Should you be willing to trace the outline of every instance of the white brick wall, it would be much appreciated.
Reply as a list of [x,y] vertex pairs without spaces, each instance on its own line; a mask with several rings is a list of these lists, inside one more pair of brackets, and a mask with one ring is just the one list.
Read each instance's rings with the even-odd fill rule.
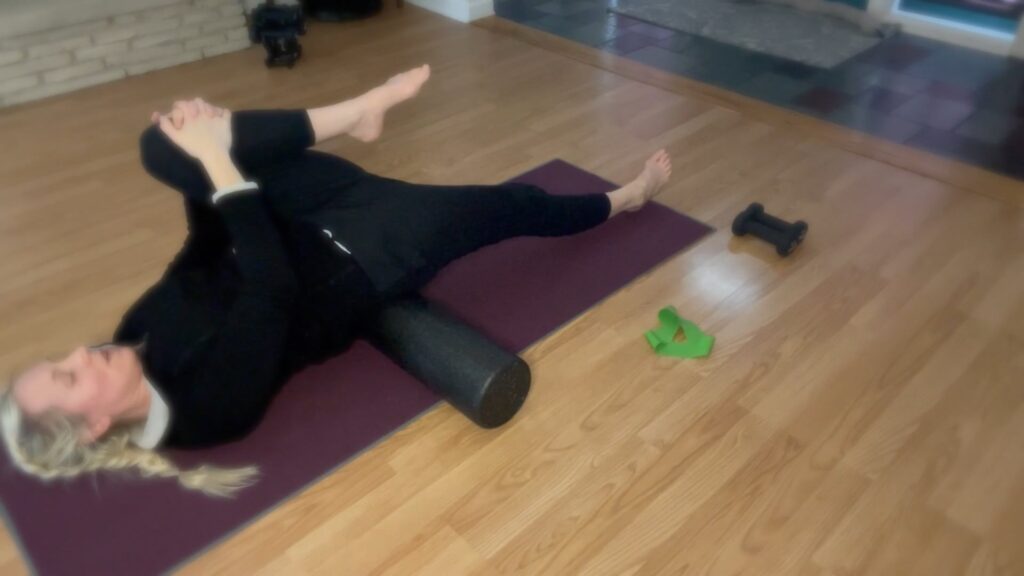
[[26,58],[33,59],[60,53],[64,53],[82,47],[89,46],[91,43],[89,36],[80,36],[78,37],[31,46],[26,49]]
[[24,76],[5,82],[0,83],[0,98],[1,98],[9,94],[17,93],[36,86],[39,82],[39,77],[36,75],[32,75],[28,76]]
[[202,36],[185,42],[184,49],[187,51],[218,45],[224,43],[226,40],[224,33],[215,33]]
[[39,99],[123,78],[127,75],[123,69],[114,69],[91,75],[55,83],[41,85],[29,90],[21,91],[9,96],[4,97],[3,101],[6,105],[10,105]]
[[218,18],[200,24],[202,32],[210,32],[222,30],[227,30],[244,28],[245,18],[240,14],[237,15]]
[[71,54],[65,53],[63,54],[56,54],[40,58],[32,59],[25,59],[18,63],[0,68],[0,87],[5,82],[9,80],[13,80],[23,76],[39,73],[53,69],[71,65],[73,61]]
[[21,48],[78,36],[87,36],[108,26],[108,21],[96,21],[69,26],[18,36],[6,36],[0,37],[0,48]]
[[128,51],[128,41],[121,41],[108,44],[87,47],[75,51],[75,61],[84,61],[102,58],[115,54]]
[[[16,36],[5,36],[0,28],[0,107],[42,98],[154,70],[244,49],[250,45],[243,10],[243,0],[109,0],[109,7],[118,11],[102,19]],[[0,0],[0,19],[4,19],[4,5]],[[148,8],[133,10],[139,1]]]
[[211,57],[239,50],[249,46],[249,40],[248,38],[241,40],[232,40],[212,46],[203,48],[202,52],[204,57]]
[[61,68],[44,73],[42,79],[43,83],[48,84],[54,84],[71,79],[101,72],[105,68],[103,60],[94,60],[76,64],[68,67]]
[[18,62],[24,59],[25,55],[24,50],[7,50],[5,51],[0,51],[0,66],[4,66],[10,64]]
[[198,51],[182,52],[160,58],[152,59],[148,59],[140,63],[127,66],[126,71],[131,75],[138,75],[152,70],[164,68],[195,61],[200,59],[204,56],[202,52]]

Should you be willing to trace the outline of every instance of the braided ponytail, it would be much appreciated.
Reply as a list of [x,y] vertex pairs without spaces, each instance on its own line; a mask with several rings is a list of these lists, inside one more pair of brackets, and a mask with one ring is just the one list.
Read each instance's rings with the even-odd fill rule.
[[85,473],[100,471],[123,471],[135,469],[144,477],[177,477],[179,484],[186,489],[217,497],[232,497],[241,489],[254,484],[259,473],[255,466],[227,469],[203,465],[195,469],[182,471],[171,461],[156,451],[143,449],[131,443],[131,430],[125,426],[116,427],[92,444],[80,443],[78,433],[79,427],[70,417],[52,412],[32,421],[24,419],[9,387],[0,394],[0,433],[12,462],[21,471],[45,481],[61,478],[73,478]]

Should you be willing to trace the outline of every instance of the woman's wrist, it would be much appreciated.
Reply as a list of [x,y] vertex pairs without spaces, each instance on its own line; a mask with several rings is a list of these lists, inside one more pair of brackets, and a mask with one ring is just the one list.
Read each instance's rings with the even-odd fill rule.
[[216,190],[239,184],[246,181],[245,177],[240,172],[226,149],[215,148],[205,152],[198,156],[199,161],[201,162]]

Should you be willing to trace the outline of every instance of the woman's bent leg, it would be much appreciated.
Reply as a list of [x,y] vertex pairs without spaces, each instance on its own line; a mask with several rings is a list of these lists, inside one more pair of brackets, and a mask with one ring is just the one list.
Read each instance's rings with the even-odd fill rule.
[[[231,120],[233,136],[232,156],[244,173],[258,173],[260,168],[297,154],[317,143],[344,134],[366,141],[375,139],[379,136],[385,114],[391,107],[416,95],[431,73],[428,65],[392,77],[386,83],[355,98],[327,106],[310,109],[290,109],[242,110],[233,112]],[[144,167],[153,177],[182,193],[188,198],[201,202],[210,197],[210,185],[200,164],[182,151],[161,132],[158,126],[152,125],[145,130],[140,139],[140,151]]]
[[313,108],[308,111],[315,137],[317,143],[342,135],[348,135],[360,141],[368,142],[376,140],[381,134],[386,113],[392,107],[415,96],[430,76],[430,66],[423,66],[393,76],[384,84],[374,88],[355,98],[326,106]]
[[259,170],[260,166],[299,154],[315,143],[315,137],[308,111],[300,109],[288,110],[242,110],[232,113],[232,131],[233,135],[232,154],[244,171],[254,172]]
[[[314,138],[308,114],[305,110],[240,110],[232,113],[233,148],[232,155],[243,171],[247,173],[258,172],[261,166],[298,154],[313,144]],[[177,190],[190,199],[200,202],[207,201],[211,192],[211,186],[201,165],[178,147],[155,125],[151,125],[140,136],[140,154],[144,168],[156,179]]]

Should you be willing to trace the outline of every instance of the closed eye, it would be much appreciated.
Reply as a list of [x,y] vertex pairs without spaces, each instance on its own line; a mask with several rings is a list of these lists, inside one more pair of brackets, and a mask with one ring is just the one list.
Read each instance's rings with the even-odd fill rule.
[[76,382],[76,377],[74,372],[64,371],[60,371],[55,369],[52,376],[55,381],[60,380],[68,387],[73,386]]

